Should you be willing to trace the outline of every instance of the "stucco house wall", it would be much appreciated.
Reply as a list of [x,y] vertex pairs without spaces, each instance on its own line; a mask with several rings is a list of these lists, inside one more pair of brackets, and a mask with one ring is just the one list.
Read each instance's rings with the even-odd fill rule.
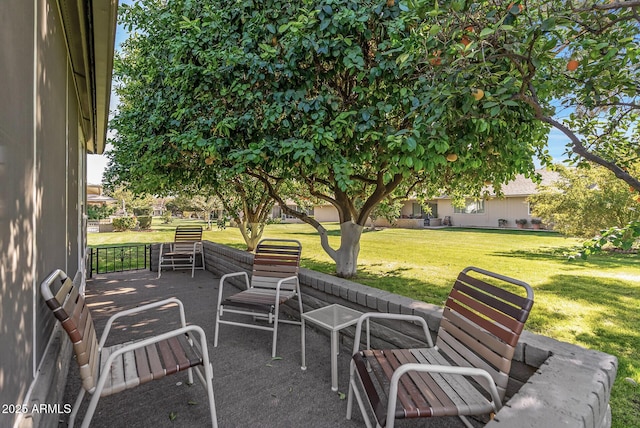
[[[450,217],[452,226],[467,227],[498,227],[500,218],[507,221],[502,227],[516,228],[516,219],[527,219],[527,227],[531,227],[530,205],[527,201],[528,197],[538,192],[538,185],[532,179],[519,175],[515,179],[502,187],[503,196],[497,198],[490,187],[488,190],[491,195],[483,200],[484,212],[472,213],[456,212],[451,199],[445,196],[436,198],[430,201],[432,212],[439,219]],[[404,202],[400,212],[400,217],[393,226],[405,228],[420,228],[425,226],[423,222],[416,220],[425,217],[416,199],[410,199]],[[339,222],[338,211],[331,205],[314,206],[314,214],[316,219],[321,222]],[[549,185],[560,178],[554,171],[543,170],[536,171],[541,177],[540,185]],[[379,227],[390,227],[389,222],[382,218],[375,219],[375,225]]]
[[[83,218],[86,202],[86,152],[100,153],[104,146],[113,54],[117,0],[3,0],[0,5],[0,117],[0,344],[0,404],[26,405],[30,409],[34,403],[55,404],[66,375],[69,344],[59,334],[59,329],[40,295],[39,284],[54,268],[62,268],[77,280],[82,278],[84,254],[86,243]],[[8,408],[0,414],[0,426],[57,426],[58,414],[32,416]]]
[[456,213],[451,200],[449,199],[442,199],[438,201],[438,206],[440,217],[451,216],[452,226],[469,227],[499,227],[499,219],[507,220],[506,227],[516,227],[515,220],[525,218],[529,223],[532,217],[529,213],[529,205],[525,196],[518,196],[520,197],[492,198],[484,200],[484,213]]

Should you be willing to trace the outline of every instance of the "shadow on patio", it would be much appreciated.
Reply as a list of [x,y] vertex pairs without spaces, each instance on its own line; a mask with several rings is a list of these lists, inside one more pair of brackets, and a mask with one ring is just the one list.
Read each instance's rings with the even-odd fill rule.
[[[193,280],[187,271],[167,272],[158,280],[154,272],[139,271],[96,276],[88,281],[86,295],[98,332],[102,332],[107,318],[115,312],[169,297],[176,297],[183,301],[188,323],[199,325],[206,331],[214,374],[213,383],[219,427],[365,427],[356,405],[352,422],[345,419],[347,400],[339,395],[348,391],[349,349],[343,345],[339,358],[339,393],[331,392],[330,341],[328,336],[307,323],[307,371],[300,370],[300,337],[298,327],[284,324],[279,331],[278,354],[281,359],[271,360],[271,332],[221,325],[219,347],[213,348],[214,315],[219,278],[207,271],[197,271]],[[92,427],[198,427],[211,425],[205,390],[197,380],[193,386],[186,386],[186,373],[180,373],[100,400],[92,422]],[[107,345],[156,332],[165,331],[177,325],[177,310],[172,307],[129,318],[127,326],[122,323],[115,325]],[[396,426],[419,427],[458,427],[464,425],[456,418],[437,418],[432,420],[398,422]],[[80,386],[77,364],[72,359],[64,402],[73,404]],[[88,402],[86,397],[77,422],[83,418]],[[68,415],[63,415],[59,427],[67,426]]]

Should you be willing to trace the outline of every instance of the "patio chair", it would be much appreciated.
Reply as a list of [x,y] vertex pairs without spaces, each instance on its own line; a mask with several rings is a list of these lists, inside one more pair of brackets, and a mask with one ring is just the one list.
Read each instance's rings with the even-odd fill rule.
[[[505,394],[514,350],[533,303],[533,290],[526,283],[478,268],[468,267],[460,273],[446,302],[434,347],[424,319],[419,316],[371,313],[365,314],[358,321],[350,370],[350,383],[347,410],[347,419],[351,418],[354,395],[358,403],[367,427],[372,427],[359,388],[361,384],[378,426],[393,427],[395,419],[444,416],[459,416],[468,428],[472,426],[465,416],[489,414],[493,416],[501,407]],[[362,323],[372,318],[398,319],[422,323],[429,348],[415,349],[359,350]]]
[[160,278],[162,267],[176,269],[191,269],[193,279],[196,267],[196,260],[198,253],[201,257],[202,261],[202,266],[196,268],[205,270],[205,260],[202,241],[202,226],[178,226],[176,229],[173,243],[169,244],[169,251],[165,252],[164,243],[160,245],[158,272],[158,278]]
[[[206,388],[213,428],[217,427],[217,423],[212,381],[212,367],[210,363],[205,333],[200,327],[193,325],[187,326],[183,306],[180,300],[171,298],[116,313],[109,318],[99,342],[92,318],[83,296],[79,294],[79,289],[63,271],[59,269],[48,276],[41,284],[41,293],[47,304],[70,338],[80,371],[82,385],[70,416],[69,427],[73,427],[80,406],[87,391],[92,397],[82,423],[83,428],[88,427],[95,411],[99,399],[175,373],[187,370],[189,383],[193,383],[193,369]],[[116,319],[167,305],[178,305],[181,327],[171,331],[142,339],[104,347],[113,323]]]
[[[251,280],[245,271],[226,274],[221,277],[220,282],[215,323],[214,344],[217,348],[220,324],[226,324],[269,331],[273,331],[272,357],[276,358],[277,336],[279,323],[299,324],[304,331],[304,320],[297,321],[280,319],[280,305],[297,296],[299,313],[303,314],[303,309],[298,276],[301,248],[300,242],[296,240],[272,239],[263,239],[258,244],[255,252]],[[246,289],[223,299],[223,291],[226,280],[238,276],[244,276]],[[228,312],[252,317],[247,322],[226,320],[221,318]],[[266,320],[269,325],[255,323]]]

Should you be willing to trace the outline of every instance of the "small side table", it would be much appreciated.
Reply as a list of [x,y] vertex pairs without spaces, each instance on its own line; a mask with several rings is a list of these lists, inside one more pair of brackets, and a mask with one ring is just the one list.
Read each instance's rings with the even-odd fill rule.
[[[331,332],[331,361],[332,391],[338,391],[338,379],[337,358],[339,351],[338,345],[339,331],[344,328],[356,324],[362,312],[336,304],[327,306],[301,314],[304,319],[324,328]],[[306,358],[306,349],[305,334],[303,329],[302,338],[302,359],[304,368]]]

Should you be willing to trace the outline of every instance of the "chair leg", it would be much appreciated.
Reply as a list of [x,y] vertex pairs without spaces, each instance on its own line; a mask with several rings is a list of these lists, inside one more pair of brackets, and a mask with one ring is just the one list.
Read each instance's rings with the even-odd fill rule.
[[218,342],[220,319],[220,313],[222,309],[219,305],[216,309],[216,316],[214,330],[214,347],[218,347]]
[[83,400],[86,392],[85,389],[81,387],[71,413],[68,425],[69,428],[73,428],[75,423],[75,419],[77,416],[78,411]]
[[279,305],[276,305],[275,312],[273,331],[273,335],[272,354],[272,358],[276,358],[277,338],[278,327],[279,315]]
[[299,294],[298,300],[299,304],[299,309],[301,324],[301,369],[306,371],[306,339],[305,320],[302,316],[303,312],[303,306],[302,301]]
[[[352,375],[350,376],[348,396],[347,407],[347,415],[346,419],[350,421],[351,417],[353,404],[352,392],[354,394],[357,402],[359,406],[363,419],[367,428],[371,428],[373,427],[367,413],[365,404],[363,401],[356,384],[355,375],[354,371],[356,367],[352,367]],[[376,420],[376,426],[379,427],[380,426]],[[393,423],[390,427],[393,428]]]
[[96,390],[93,395],[90,401],[89,406],[86,413],[82,423],[81,428],[89,428],[90,424],[92,418],[100,398],[101,390],[100,391]]
[[210,363],[206,363],[205,366],[206,388],[208,397],[213,428],[217,428],[217,419],[215,403],[213,391],[212,379],[213,375],[211,365]]

